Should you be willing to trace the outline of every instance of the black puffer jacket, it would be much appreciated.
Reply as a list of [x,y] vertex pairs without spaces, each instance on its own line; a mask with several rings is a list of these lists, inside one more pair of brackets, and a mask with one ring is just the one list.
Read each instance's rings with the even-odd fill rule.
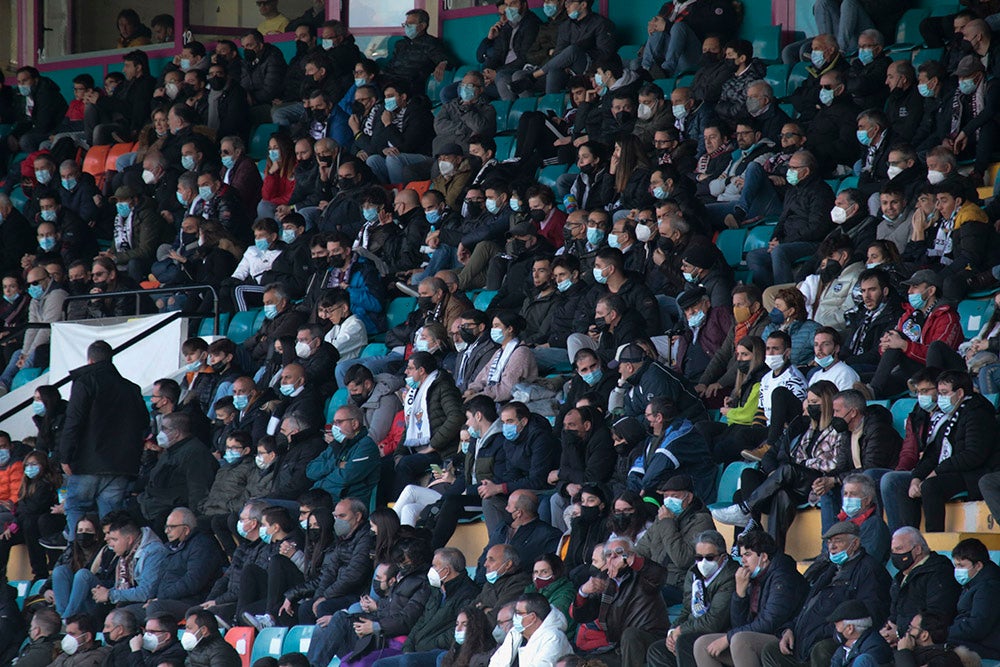
[[272,44],[264,44],[259,57],[253,61],[246,60],[240,83],[242,87],[251,97],[253,104],[270,104],[274,99],[281,98],[287,66],[280,50]]
[[905,578],[902,572],[897,572],[893,579],[891,590],[891,604],[889,618],[900,629],[907,628],[914,615],[923,612],[931,612],[949,620],[955,615],[961,589],[954,577],[954,569],[951,559],[932,551],[925,562],[915,567]]
[[[808,585],[802,575],[798,573],[795,562],[787,555],[779,553],[774,558],[764,573],[751,581],[744,598],[734,593],[731,600],[731,618],[733,627],[727,633],[730,643],[735,633],[747,631],[778,636],[780,629],[797,615],[809,590]],[[757,602],[755,612],[750,602],[754,600]]]
[[[938,430],[913,472],[913,478],[924,480],[933,470],[937,474],[957,473],[962,475],[966,485],[974,497],[978,497],[978,481],[984,474],[997,468],[999,452],[994,445],[996,421],[992,404],[980,394],[973,394],[966,399]],[[942,443],[946,437],[953,450],[950,456],[939,462]]]
[[552,434],[552,428],[545,417],[532,413],[527,424],[513,442],[504,438],[494,460],[494,483],[506,484],[508,493],[518,489],[543,489],[548,487],[547,478],[549,471],[555,469],[559,454],[557,442]]
[[337,538],[324,554],[323,562],[318,575],[292,588],[285,593],[285,597],[292,602],[306,598],[316,597],[333,598],[345,596],[359,596],[366,593],[370,586],[374,567],[370,555],[374,546],[374,537],[365,521],[354,532],[344,539]]
[[408,80],[411,84],[421,88],[438,64],[448,60],[447,51],[442,40],[425,33],[413,39],[404,38],[396,43],[390,63],[386,66],[386,74]]
[[772,238],[785,243],[800,242],[812,242],[819,243],[829,232],[832,225],[829,212],[833,208],[835,196],[829,185],[816,174],[811,174],[796,186],[787,188],[784,200],[784,207]]
[[580,310],[582,301],[586,297],[591,287],[581,279],[564,292],[557,292],[556,301],[550,313],[548,344],[552,347],[565,349],[568,336],[575,331],[574,322]]
[[184,542],[168,544],[168,551],[163,561],[160,580],[152,598],[169,599],[195,604],[202,603],[221,573],[224,557],[223,553],[214,537],[196,530]]
[[270,497],[287,500],[295,500],[303,492],[309,488],[310,482],[305,473],[306,466],[322,452],[328,446],[323,438],[317,434],[297,433],[290,438],[288,452],[279,460],[274,475],[273,484]]
[[878,468],[894,470],[897,465],[902,444],[902,438],[894,428],[892,415],[888,409],[878,405],[868,405],[865,412],[860,443],[861,469],[854,469],[849,448],[843,448],[838,451],[837,470],[845,471],[838,475],[842,481],[847,475],[864,470]]

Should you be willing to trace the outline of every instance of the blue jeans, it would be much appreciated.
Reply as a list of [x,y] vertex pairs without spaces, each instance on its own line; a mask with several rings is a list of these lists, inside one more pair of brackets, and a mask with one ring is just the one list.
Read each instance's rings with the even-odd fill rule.
[[979,389],[981,393],[986,394],[996,393],[1000,392],[1000,362],[987,365],[980,369],[978,376]]
[[306,114],[305,108],[301,102],[296,102],[273,109],[272,114],[272,119],[274,123],[284,126],[291,126],[305,118]]
[[366,163],[372,170],[380,182],[384,184],[404,184],[414,180],[426,180],[430,175],[431,157],[420,154],[401,153],[393,156],[375,155],[368,156]]
[[818,30],[817,34],[833,34],[842,51],[852,51],[857,49],[859,35],[863,31],[874,27],[874,23],[857,0],[816,0],[813,10]]
[[686,22],[680,22],[670,25],[669,32],[655,32],[648,36],[642,59],[643,68],[648,70],[651,65],[655,64],[660,66],[667,77],[677,76],[682,72],[692,70],[697,67],[701,53],[701,41]]
[[426,278],[434,276],[438,271],[459,269],[462,265],[458,262],[457,255],[457,248],[449,245],[440,244],[430,257],[429,263],[425,270],[413,276],[409,282],[413,285],[417,285]]
[[337,611],[325,627],[316,626],[310,644],[308,652],[309,663],[313,665],[327,665],[335,655],[342,657],[352,650],[356,636],[353,630],[352,623],[347,611]]
[[913,478],[910,471],[893,471],[885,474],[880,481],[881,494],[890,533],[894,532],[899,528],[905,526],[919,527],[921,516],[922,505],[919,499],[911,499],[908,494],[909,487]]
[[[0,385],[9,390],[10,389],[14,378],[21,369],[16,365],[22,356],[22,350],[16,350],[13,354],[6,368],[0,376]],[[32,352],[24,364],[24,368],[34,368],[34,352]]]
[[445,653],[445,651],[436,649],[430,651],[409,653],[387,658],[383,658],[373,663],[372,667],[436,667],[438,658]]
[[127,476],[73,474],[68,477],[66,483],[67,494],[65,504],[65,513],[67,521],[68,539],[73,541],[77,524],[85,513],[96,511],[100,517],[106,516],[109,512],[122,508],[127,495],[130,480]]
[[94,574],[88,568],[83,568],[73,573],[68,565],[59,565],[52,571],[52,589],[54,594],[56,610],[62,618],[66,618],[79,613],[91,613],[96,607],[91,595],[91,589],[100,583]]
[[356,362],[364,366],[375,375],[386,372],[392,363],[403,361],[403,356],[394,352],[389,353],[381,356],[367,357]]
[[747,262],[752,274],[753,282],[762,288],[777,284],[793,283],[794,279],[792,268],[795,261],[809,255],[815,251],[819,244],[811,242],[782,242],[771,251],[766,248],[761,248],[751,251],[747,256]]

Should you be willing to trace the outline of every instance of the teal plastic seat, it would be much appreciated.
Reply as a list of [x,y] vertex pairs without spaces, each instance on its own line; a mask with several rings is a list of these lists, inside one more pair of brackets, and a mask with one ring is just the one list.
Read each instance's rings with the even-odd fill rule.
[[838,187],[835,192],[839,193],[846,189],[851,188],[857,188],[859,179],[857,176],[852,175],[846,177],[841,180]]
[[891,401],[886,399],[881,400],[868,400],[866,405],[871,406],[876,405],[889,409],[890,407]]
[[315,629],[315,625],[299,625],[289,629],[284,639],[282,650],[282,654],[293,653],[309,654],[308,653],[312,637]]
[[782,24],[777,25],[759,26],[755,26],[750,30],[751,34],[747,38],[752,42],[754,55],[758,58],[765,61],[775,61],[780,60]]
[[768,65],[764,79],[772,87],[775,98],[780,99],[784,98],[786,94],[788,77],[789,76],[790,66],[783,64]]
[[262,629],[255,639],[251,655],[250,664],[252,664],[261,658],[269,656],[278,659],[283,653],[283,645],[285,637],[288,632],[288,628],[280,627],[272,627]]
[[653,84],[659,87],[664,93],[665,97],[669,99],[669,97],[675,87],[676,81],[674,78],[662,78],[653,80]]
[[774,226],[770,225],[758,225],[749,229],[747,235],[743,248],[744,254],[756,249],[767,247],[774,232]]
[[16,601],[18,608],[23,610],[24,603],[29,593],[31,586],[31,581],[21,580],[8,581],[8,585],[13,586],[16,591]]
[[739,462],[735,462],[728,465],[723,472],[719,482],[716,502],[708,506],[711,509],[720,509],[732,504],[734,493],[739,489],[740,477],[744,469],[757,468],[758,464],[754,463]]
[[511,105],[511,101],[496,100],[490,103],[494,108],[496,112],[497,128],[497,133],[505,132],[507,129],[507,120]]
[[511,132],[516,131],[518,127],[519,121],[524,112],[535,111],[537,107],[537,99],[532,97],[519,98],[514,101],[511,106],[507,116],[506,131]]
[[638,53],[642,45],[638,44],[626,44],[618,48],[618,54],[624,64],[629,64],[627,63],[638,58]]
[[943,58],[944,52],[944,48],[922,48],[915,52],[912,57],[912,63],[915,68],[926,62],[933,60],[939,62]]
[[968,339],[977,335],[986,321],[988,316],[988,312],[992,307],[993,303],[992,300],[975,300],[967,299],[962,301],[958,305],[958,311],[965,338]]
[[554,189],[556,185],[556,179],[566,173],[566,165],[548,165],[541,169],[536,180],[541,184]]
[[537,110],[541,112],[551,111],[561,117],[565,111],[566,99],[565,93],[553,93],[547,94],[538,99]]
[[416,307],[417,301],[415,297],[404,296],[395,298],[390,302],[386,312],[386,317],[388,325],[390,329],[404,322],[408,316]]
[[511,136],[499,136],[494,138],[497,148],[496,155],[496,159],[501,162],[507,160],[513,155],[515,148],[515,137]]
[[890,408],[893,419],[893,425],[895,429],[901,436],[905,436],[905,430],[906,420],[908,416],[912,411],[918,399],[906,397],[897,399]]
[[[213,327],[213,318],[209,317],[203,319],[199,325],[198,336],[211,336]],[[230,320],[230,313],[220,313],[219,318],[219,335],[224,335]]]
[[360,352],[359,358],[364,358],[380,356],[387,354],[388,350],[387,346],[383,343],[370,343]]
[[332,423],[334,414],[335,414],[337,409],[347,404],[349,400],[349,393],[346,387],[341,387],[336,390],[327,403],[326,412],[326,423]]
[[689,87],[693,84],[694,80],[694,74],[687,74],[677,78],[676,87]]
[[809,76],[807,69],[807,64],[803,62],[797,62],[792,67],[789,73],[786,86],[786,97],[792,95],[798,88]]
[[460,82],[468,72],[478,71],[478,67],[472,66],[464,65],[457,68],[454,73],[453,82]]
[[42,368],[21,368],[14,377],[11,384],[11,392],[31,382],[36,379],[42,374],[43,370]]
[[270,135],[276,132],[280,129],[280,125],[273,123],[266,123],[257,126],[254,130],[248,149],[248,155],[255,160],[266,158],[268,151],[268,144]]
[[249,338],[253,333],[254,329],[254,324],[258,314],[262,315],[262,309],[247,310],[249,311],[237,312],[233,317],[229,324],[226,336],[237,345],[241,344]]
[[497,293],[495,290],[483,290],[476,298],[474,302],[474,307],[478,310],[485,311]]
[[18,183],[12,190],[9,197],[14,208],[20,212],[23,212],[23,210],[28,201],[28,197],[24,193],[20,185]]
[[425,85],[425,92],[432,102],[432,104],[440,104],[440,93],[442,89],[452,83],[454,75],[454,70],[446,70],[441,81],[437,81],[432,74],[429,76]]
[[923,38],[920,32],[919,28],[921,21],[929,16],[931,12],[927,9],[908,9],[903,15],[899,21],[894,42],[891,47],[891,50],[895,51],[914,48],[923,45]]
[[737,266],[741,263],[744,244],[748,233],[746,229],[724,229],[719,235],[716,241],[717,246],[726,259],[727,263],[731,266]]

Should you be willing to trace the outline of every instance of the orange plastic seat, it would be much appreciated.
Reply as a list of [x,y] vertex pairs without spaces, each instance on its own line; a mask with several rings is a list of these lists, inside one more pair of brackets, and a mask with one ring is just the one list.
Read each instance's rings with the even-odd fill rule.
[[250,667],[251,661],[251,651],[253,646],[255,635],[255,630],[251,627],[232,627],[225,633],[225,641],[229,644],[236,650],[240,657],[242,667]]
[[105,171],[111,171],[116,170],[117,161],[119,157],[135,150],[136,143],[130,142],[113,144],[108,152],[105,163]]
[[93,176],[99,189],[102,185],[105,177],[107,158],[112,146],[108,145],[92,146],[87,152],[84,158],[83,165],[83,171]]
[[421,198],[430,188],[431,182],[430,180],[425,180],[423,181],[413,181],[406,184],[405,189],[411,189],[416,191]]

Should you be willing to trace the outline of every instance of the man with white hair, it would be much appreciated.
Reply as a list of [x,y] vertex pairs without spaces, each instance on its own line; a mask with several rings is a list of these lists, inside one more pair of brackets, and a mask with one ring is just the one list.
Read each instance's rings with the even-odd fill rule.
[[833,623],[839,645],[830,662],[831,667],[844,667],[849,664],[858,667],[874,667],[888,663],[892,658],[892,651],[885,639],[880,636],[873,624],[873,620],[864,603],[857,600],[849,600],[840,604],[829,618]]

